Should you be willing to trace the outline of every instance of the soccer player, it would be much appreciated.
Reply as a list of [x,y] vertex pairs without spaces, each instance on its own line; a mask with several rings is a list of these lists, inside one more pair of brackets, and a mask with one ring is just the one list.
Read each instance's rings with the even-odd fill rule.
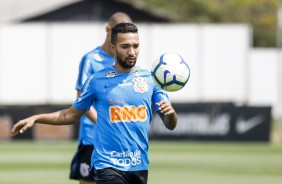
[[[93,151],[91,163],[92,167],[91,171],[97,174],[97,184],[146,184],[147,182],[149,161],[148,156],[148,133],[150,122],[152,118],[152,104],[154,105],[154,109],[158,112],[166,128],[172,130],[176,127],[177,121],[177,115],[169,101],[167,93],[156,86],[153,81],[150,72],[142,69],[135,65],[139,54],[139,37],[137,27],[131,23],[120,23],[112,28],[111,39],[111,49],[115,55],[115,62],[114,66],[103,69],[90,76],[85,83],[81,94],[76,100],[70,108],[52,113],[34,115],[20,121],[14,125],[11,131],[12,136],[24,132],[36,123],[56,125],[74,124],[87,110],[88,112],[94,101],[97,115],[94,143],[95,146]],[[94,117],[90,116],[91,121]]]
[[[81,94],[82,87],[87,78],[98,71],[106,67],[113,66],[115,60],[110,48],[111,35],[111,31],[112,27],[119,23],[124,22],[132,22],[131,18],[125,13],[121,12],[116,12],[110,17],[105,29],[106,31],[106,38],[104,42],[101,46],[96,47],[95,49],[84,55],[80,63],[78,76],[76,84],[77,96]],[[94,147],[93,142],[94,136],[95,124],[84,114],[80,119],[80,126],[78,140],[78,146],[77,151],[74,156],[71,164],[70,179],[80,180],[80,184],[95,184],[92,173],[89,173],[89,169],[91,164],[91,155]],[[89,113],[93,113],[96,117],[96,112],[93,105]]]

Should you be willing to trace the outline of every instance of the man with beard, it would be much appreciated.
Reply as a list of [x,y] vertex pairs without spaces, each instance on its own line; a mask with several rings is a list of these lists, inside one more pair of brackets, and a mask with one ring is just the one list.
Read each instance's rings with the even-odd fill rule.
[[73,124],[89,109],[94,101],[97,112],[96,131],[94,142],[95,147],[92,156],[92,167],[91,171],[97,174],[97,184],[146,184],[147,182],[149,161],[148,156],[148,132],[150,121],[152,117],[151,105],[153,104],[156,110],[159,114],[166,128],[172,130],[176,127],[177,121],[177,116],[170,102],[166,92],[156,86],[153,81],[150,72],[135,66],[139,51],[139,37],[137,27],[131,23],[120,23],[112,28],[111,39],[111,48],[115,56],[115,62],[114,66],[106,68],[89,77],[84,86],[81,94],[70,108],[52,113],[35,115],[20,121],[12,128],[11,135],[21,134],[36,123],[58,125]]
[[[82,87],[88,77],[100,70],[113,65],[115,60],[114,55],[111,50],[109,46],[111,41],[111,31],[112,27],[119,23],[124,22],[132,22],[131,18],[127,14],[123,12],[117,12],[110,16],[108,23],[105,28],[106,33],[106,37],[104,43],[93,50],[87,53],[83,56],[79,66],[79,71],[77,81],[76,83],[77,97],[81,94]],[[95,130],[95,124],[86,116],[90,113],[96,115],[95,104],[93,105],[88,113],[80,118],[80,123],[78,139],[78,147],[76,152],[72,160],[71,165],[70,179],[80,180],[79,181],[80,184],[95,184],[93,173],[89,173],[89,169],[91,165],[91,156],[95,145],[93,145],[94,141]]]

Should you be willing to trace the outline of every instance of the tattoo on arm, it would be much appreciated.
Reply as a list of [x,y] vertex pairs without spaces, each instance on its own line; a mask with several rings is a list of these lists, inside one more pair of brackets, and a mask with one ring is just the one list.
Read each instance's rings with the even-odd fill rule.
[[63,111],[62,110],[63,115],[63,119],[65,122],[66,118],[67,120],[65,112]]

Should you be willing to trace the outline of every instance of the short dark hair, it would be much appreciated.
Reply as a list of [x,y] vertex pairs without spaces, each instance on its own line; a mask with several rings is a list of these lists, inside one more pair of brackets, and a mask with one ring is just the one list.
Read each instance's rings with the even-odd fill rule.
[[114,44],[116,43],[117,39],[117,34],[120,33],[138,33],[138,29],[136,25],[132,23],[120,23],[116,25],[112,28],[111,33],[111,43]]

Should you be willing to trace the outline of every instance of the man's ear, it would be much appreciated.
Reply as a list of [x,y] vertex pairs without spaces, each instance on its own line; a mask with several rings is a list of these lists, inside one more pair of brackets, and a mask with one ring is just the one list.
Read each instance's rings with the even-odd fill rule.
[[111,43],[110,42],[109,47],[114,54],[115,51],[115,46]]
[[114,56],[116,52],[116,50],[115,46],[111,43],[109,44],[108,45],[109,49],[111,53],[111,55],[113,55]]
[[110,33],[112,28],[108,23],[105,28],[107,33]]

